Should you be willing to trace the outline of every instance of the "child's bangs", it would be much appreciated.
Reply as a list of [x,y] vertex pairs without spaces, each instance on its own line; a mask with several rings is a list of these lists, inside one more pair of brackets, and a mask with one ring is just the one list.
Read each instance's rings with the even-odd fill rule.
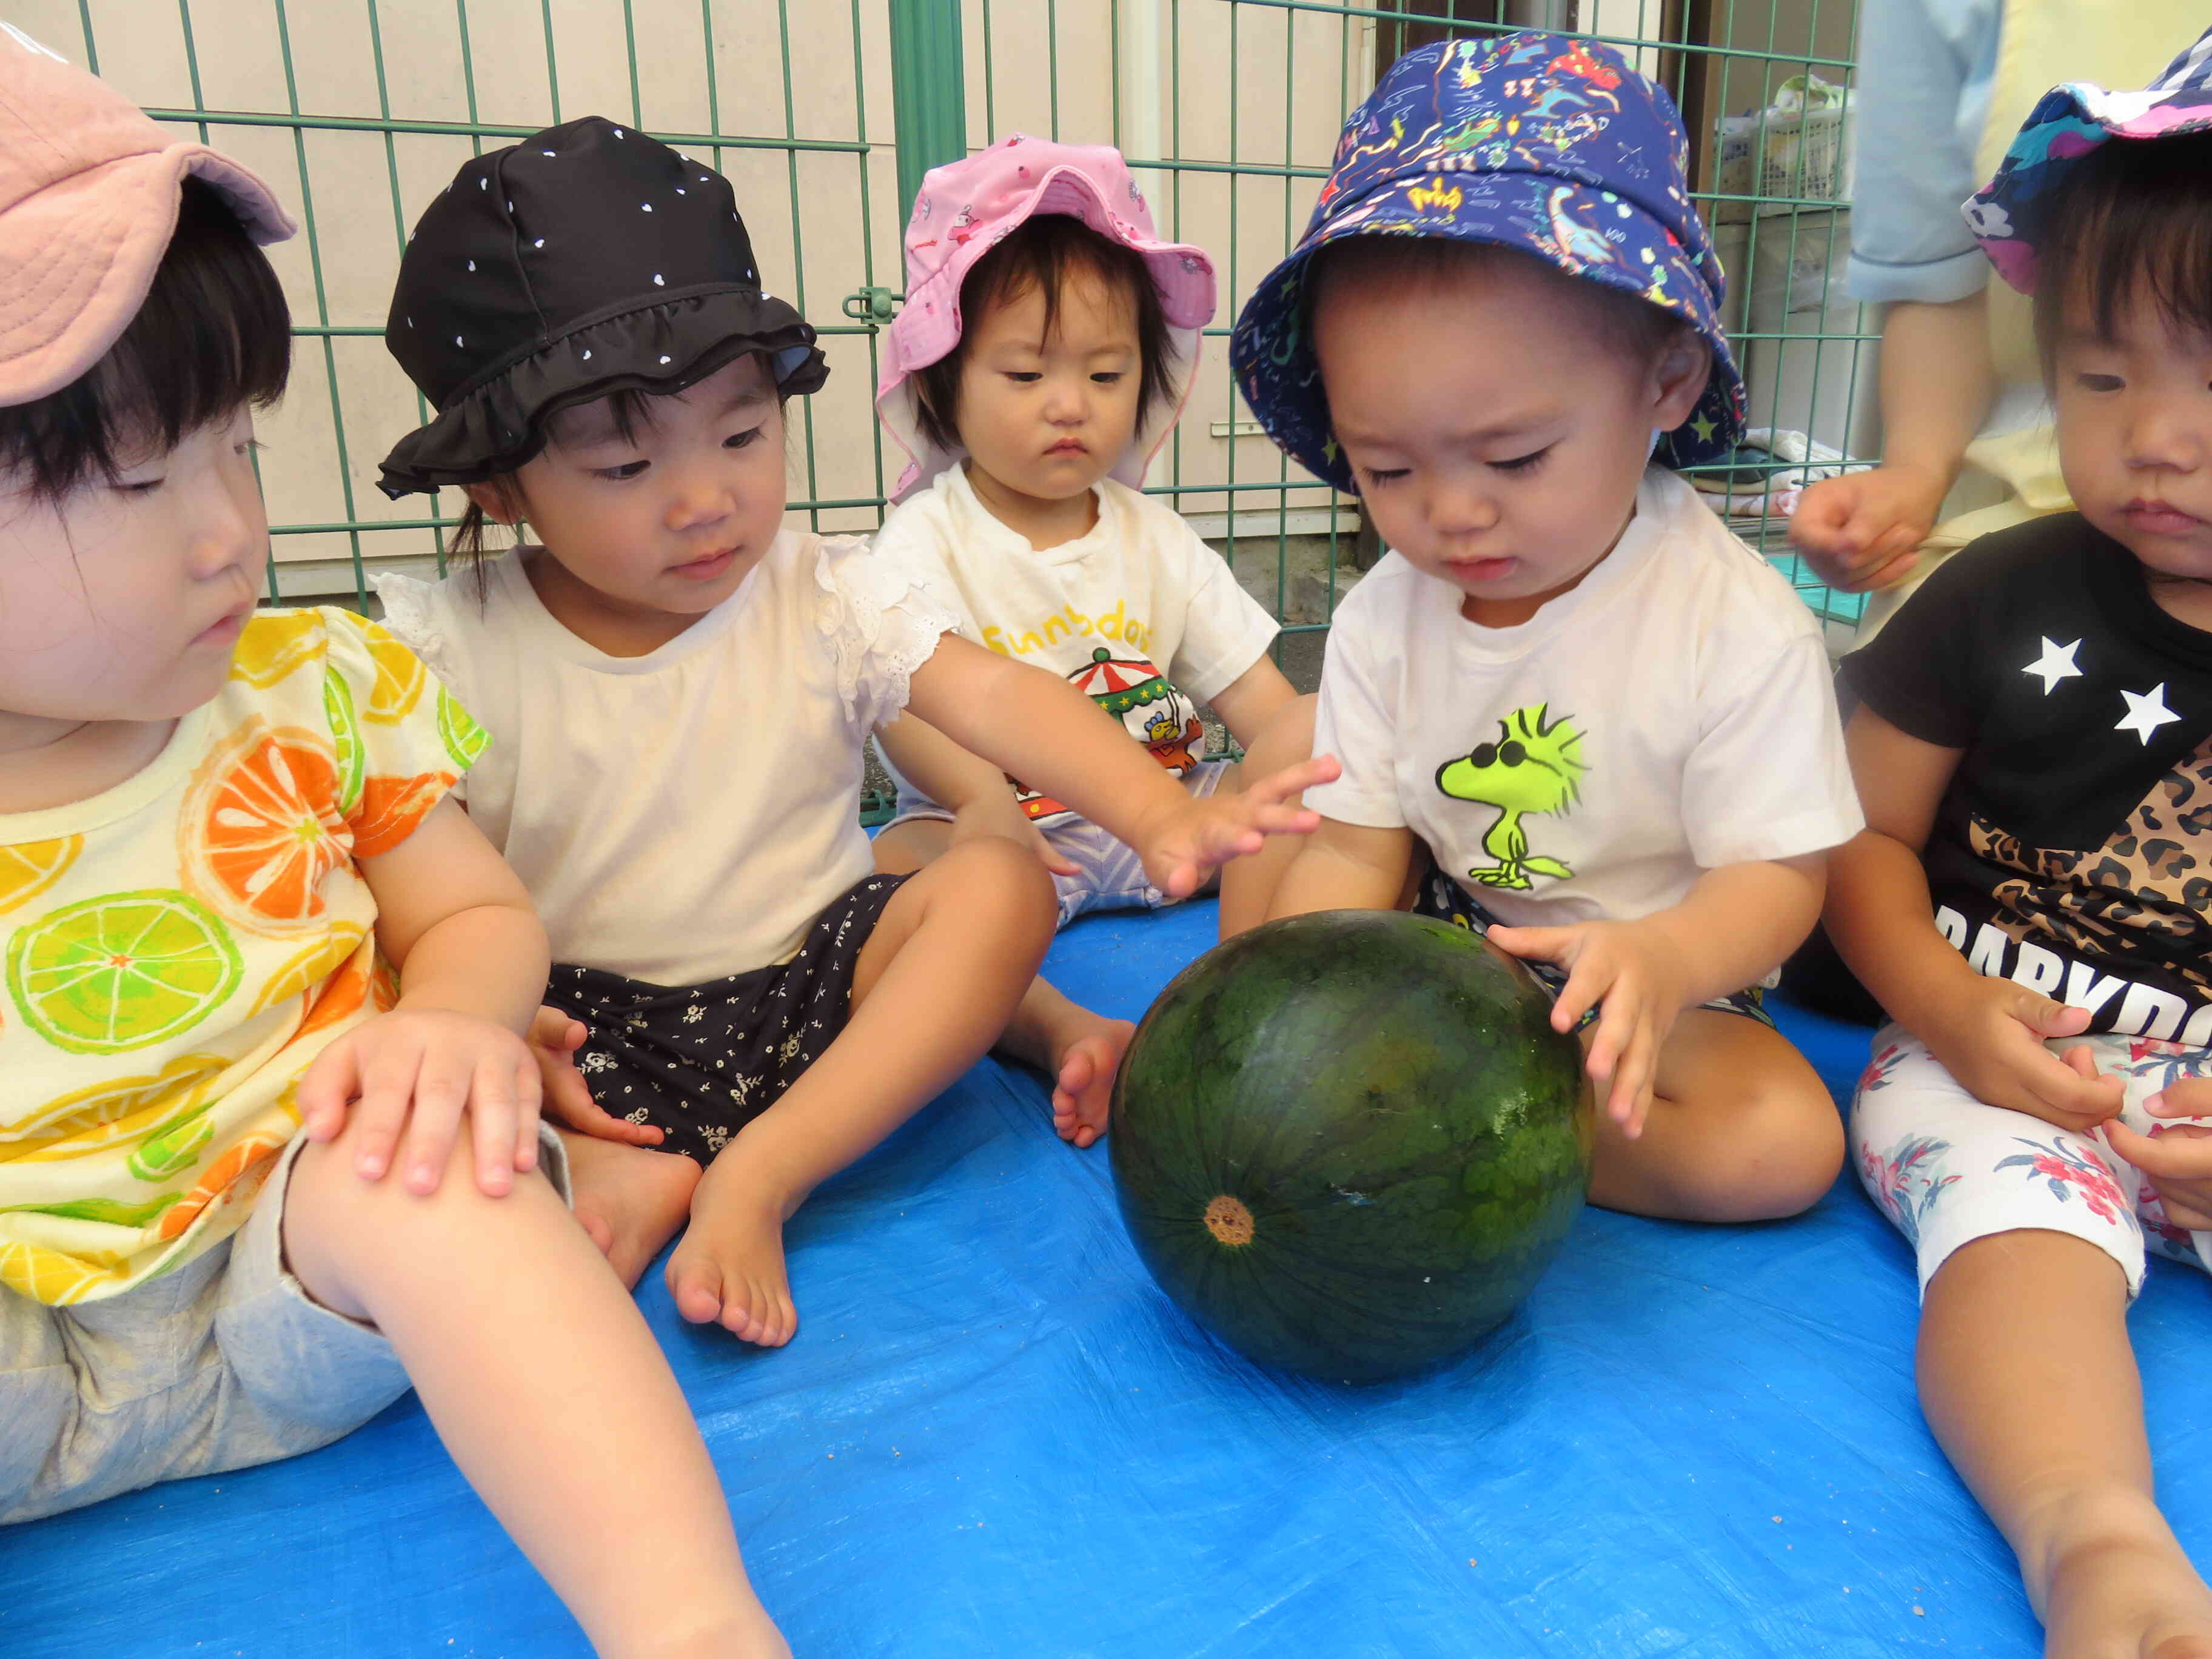
[[53,501],[94,477],[112,482],[128,465],[172,449],[186,435],[248,406],[266,407],[283,396],[289,366],[289,312],[275,270],[216,191],[195,179],[185,180],[178,225],[141,307],[105,356],[70,386],[31,403],[0,410],[0,464],[24,477],[32,493]]
[[2146,299],[2173,332],[2212,339],[2212,133],[2163,140],[2109,140],[2075,164],[2054,189],[2046,213],[2053,230],[2041,252],[2033,300],[2036,334],[2047,378],[2069,319],[2083,323],[2100,339],[2117,339],[2130,308]]
[[1145,257],[1068,214],[1035,213],[976,262],[962,283],[963,333],[951,353],[916,373],[916,416],[925,436],[943,450],[961,449],[954,412],[962,366],[967,355],[969,329],[994,305],[1018,301],[1034,290],[1042,297],[1044,335],[1053,333],[1068,281],[1079,276],[1091,277],[1129,304],[1138,335],[1140,380],[1137,425],[1139,431],[1159,404],[1171,398],[1173,344],[1159,294]]

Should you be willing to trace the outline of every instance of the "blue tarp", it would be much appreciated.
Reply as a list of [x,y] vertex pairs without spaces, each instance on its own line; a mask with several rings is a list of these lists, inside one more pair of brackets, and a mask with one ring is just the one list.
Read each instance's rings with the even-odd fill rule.
[[[1148,1280],[1118,1224],[1103,1147],[1079,1154],[1054,1138],[1041,1079],[987,1061],[877,1154],[819,1193],[789,1230],[802,1329],[790,1348],[763,1353],[677,1319],[654,1268],[640,1295],[707,1432],[760,1591],[801,1656],[1484,1658],[2039,1653],[2040,1638],[2007,1552],[1949,1471],[1919,1419],[1910,1371],[1915,1299],[1910,1255],[1846,1176],[1811,1215],[1787,1224],[1699,1229],[1588,1211],[1528,1305],[1474,1358],[1418,1383],[1351,1391],[1255,1371],[1189,1324]],[[584,1655],[581,1635],[459,1480],[411,1397],[333,1449],[274,1467],[162,1486],[0,1534],[0,1650],[13,1659]],[[2133,1318],[2166,1503],[2185,1544],[2212,1560],[2212,1504],[2189,1379],[2212,1348],[2212,1304],[2201,1276],[2160,1261]],[[1079,1000],[1132,1016],[1212,937],[1211,904],[1161,915],[1086,920],[1058,942],[1048,972]],[[1788,1012],[1784,1023],[1841,1092],[1866,1055],[1865,1032]]]

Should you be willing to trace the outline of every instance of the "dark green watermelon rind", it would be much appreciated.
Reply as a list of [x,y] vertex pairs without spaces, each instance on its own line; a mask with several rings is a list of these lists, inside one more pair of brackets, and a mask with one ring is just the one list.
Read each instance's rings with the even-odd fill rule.
[[[1116,1085],[1110,1144],[1122,1213],[1146,1264],[1172,1297],[1249,1358],[1285,1369],[1353,1382],[1419,1370],[1462,1352],[1510,1314],[1556,1251],[1587,1194],[1593,1125],[1577,1043],[1550,1029],[1548,1000],[1530,977],[1462,928],[1393,913],[1335,912],[1273,924],[1212,951],[1167,988],[1131,1045]],[[1224,1192],[1243,1201],[1255,1217],[1251,1244],[1224,1246],[1202,1224],[1206,1203]],[[1360,1093],[1367,1109],[1347,1125],[1328,1103]],[[1401,929],[1425,930],[1425,948],[1408,952]]]

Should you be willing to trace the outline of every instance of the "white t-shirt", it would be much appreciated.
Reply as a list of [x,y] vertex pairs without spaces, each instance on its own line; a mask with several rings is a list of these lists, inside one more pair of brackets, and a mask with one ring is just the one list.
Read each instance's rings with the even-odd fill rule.
[[425,659],[493,737],[464,795],[471,816],[526,883],[550,932],[554,958],[671,988],[692,985],[788,959],[818,914],[874,867],[857,814],[867,735],[903,710],[910,677],[957,623],[900,566],[855,540],[785,531],[729,599],[655,652],[635,659],[611,656],[582,641],[544,610],[514,552],[486,564],[487,603],[465,570],[434,584],[393,575],[378,579],[387,628]]
[[1339,757],[1342,778],[1306,793],[1309,805],[1351,825],[1411,829],[1468,892],[1510,925],[1559,925],[1587,919],[1633,920],[1679,903],[1704,869],[1812,853],[1839,844],[1863,827],[1817,622],[1779,574],[1726,530],[1679,477],[1653,468],[1638,489],[1636,514],[1614,550],[1575,587],[1516,628],[1486,629],[1461,616],[1459,590],[1390,553],[1360,582],[1338,611],[1328,641],[1315,748]]
[[[932,591],[954,605],[963,636],[994,651],[1067,678],[1096,700],[1172,772],[1188,774],[1198,760],[1204,736],[1194,704],[1208,702],[1258,662],[1279,631],[1277,623],[1237,583],[1226,561],[1169,508],[1109,477],[1095,487],[1098,520],[1084,537],[1042,551],[991,514],[977,498],[962,465],[939,472],[930,487],[895,508],[876,537],[875,547],[931,575]],[[1024,789],[1024,807],[1035,820],[1056,820],[1068,809]],[[902,781],[902,805],[922,799]]]

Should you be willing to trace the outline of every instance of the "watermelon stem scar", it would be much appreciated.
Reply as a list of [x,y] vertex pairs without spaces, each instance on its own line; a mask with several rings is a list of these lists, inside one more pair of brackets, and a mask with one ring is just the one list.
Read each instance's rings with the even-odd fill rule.
[[1210,1201],[1204,1213],[1205,1224],[1215,1238],[1224,1246],[1238,1248],[1249,1245],[1253,1239],[1255,1230],[1254,1218],[1248,1206],[1239,1200],[1228,1194],[1219,1194]]

